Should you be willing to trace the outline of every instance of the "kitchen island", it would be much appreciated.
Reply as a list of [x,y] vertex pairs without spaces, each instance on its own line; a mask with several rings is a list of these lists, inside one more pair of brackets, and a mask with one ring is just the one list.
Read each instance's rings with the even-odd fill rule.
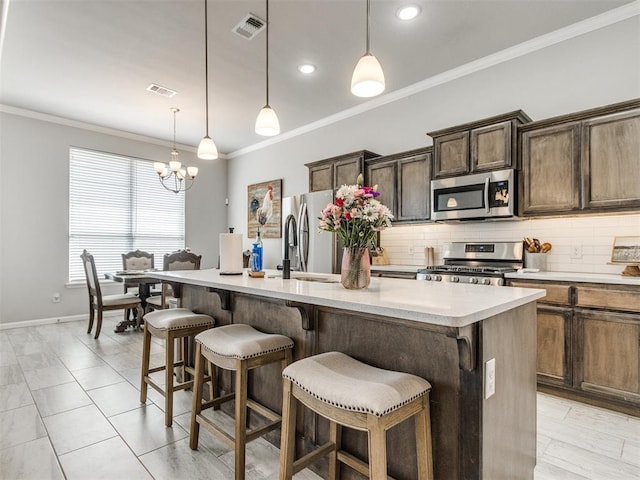
[[[172,283],[183,307],[214,316],[217,326],[233,323],[247,323],[263,331],[287,335],[295,341],[294,360],[328,351],[341,351],[373,366],[416,374],[430,381],[433,387],[430,397],[434,448],[435,479],[533,479],[536,455],[536,300],[545,294],[542,290],[464,285],[398,279],[372,278],[369,289],[354,291],[344,289],[333,275],[294,274],[291,280],[283,280],[276,271],[268,272],[265,278],[220,275],[218,270],[155,272],[154,277]],[[388,432],[389,474],[399,479],[416,478],[413,424],[406,422]],[[277,365],[271,365],[252,372],[248,394],[276,411],[281,411],[281,384]],[[328,437],[328,423],[303,408],[298,424],[298,452],[302,455]],[[367,460],[366,433],[344,430],[343,447],[355,456]],[[487,398],[485,363],[495,358],[495,393]],[[345,466],[341,478],[362,478]],[[230,389],[229,375],[221,377],[221,390]],[[273,432],[267,439],[279,447],[279,432]],[[326,465],[320,464],[313,466],[323,475]]]

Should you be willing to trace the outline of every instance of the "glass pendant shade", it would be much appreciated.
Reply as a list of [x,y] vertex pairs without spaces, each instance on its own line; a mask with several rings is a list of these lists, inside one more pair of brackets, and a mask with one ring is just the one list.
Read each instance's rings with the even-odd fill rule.
[[370,53],[366,53],[359,60],[353,72],[351,84],[351,93],[360,97],[373,97],[382,93],[385,88],[385,83],[384,74],[381,66],[376,57]]
[[206,160],[214,160],[218,158],[218,151],[214,141],[208,136],[204,136],[198,147],[197,154],[198,158]]
[[269,105],[265,105],[258,114],[255,125],[255,132],[260,135],[265,136],[274,136],[280,134],[280,127],[278,118],[274,110]]

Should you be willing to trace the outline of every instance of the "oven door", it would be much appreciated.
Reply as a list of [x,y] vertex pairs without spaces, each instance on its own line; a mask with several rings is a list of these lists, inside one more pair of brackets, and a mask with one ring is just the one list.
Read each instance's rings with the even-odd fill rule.
[[431,181],[431,220],[439,221],[446,220],[477,219],[501,217],[512,217],[515,213],[515,193],[514,170],[510,169],[473,175],[436,180]]

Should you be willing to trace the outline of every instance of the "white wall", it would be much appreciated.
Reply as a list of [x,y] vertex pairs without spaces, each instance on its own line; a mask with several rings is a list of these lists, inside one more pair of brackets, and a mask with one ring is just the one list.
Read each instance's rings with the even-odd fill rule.
[[[390,154],[432,144],[426,132],[518,109],[522,109],[535,120],[640,97],[640,17],[637,16],[457,79],[302,135],[229,160],[229,224],[246,234],[247,185],[277,178],[283,178],[283,196],[308,191],[308,172],[305,163],[365,148],[381,154]],[[280,239],[265,240],[265,260],[268,268],[280,262]],[[546,230],[546,222],[544,227],[531,226],[532,235],[538,230]],[[608,227],[613,235],[618,231],[616,224]],[[281,125],[286,130],[286,118],[280,118]],[[428,51],[426,47],[424,61],[428,61]],[[389,82],[393,77],[392,72],[387,72]],[[635,222],[638,217],[627,217]],[[246,239],[247,248],[251,242]]]
[[[171,147],[8,113],[0,113],[0,266],[0,323],[10,323],[28,320],[54,318],[88,313],[86,288],[69,288],[65,286],[68,281],[69,147],[74,146],[142,158],[167,161]],[[186,164],[200,167],[199,177],[193,188],[186,193],[186,245],[203,256],[203,268],[217,265],[218,233],[224,230],[226,223],[226,160],[207,162],[196,159],[195,153],[182,150],[181,157]],[[105,289],[105,293],[119,293],[123,290],[119,284]],[[50,299],[55,292],[61,293],[61,302],[55,305]]]

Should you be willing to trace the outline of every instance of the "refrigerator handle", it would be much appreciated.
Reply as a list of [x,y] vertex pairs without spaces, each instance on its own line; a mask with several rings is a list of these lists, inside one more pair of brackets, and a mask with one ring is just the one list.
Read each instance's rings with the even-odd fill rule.
[[298,224],[298,230],[297,234],[298,238],[298,256],[300,264],[300,270],[304,272],[307,271],[308,251],[308,229],[307,206],[306,202],[303,202],[299,211]]

